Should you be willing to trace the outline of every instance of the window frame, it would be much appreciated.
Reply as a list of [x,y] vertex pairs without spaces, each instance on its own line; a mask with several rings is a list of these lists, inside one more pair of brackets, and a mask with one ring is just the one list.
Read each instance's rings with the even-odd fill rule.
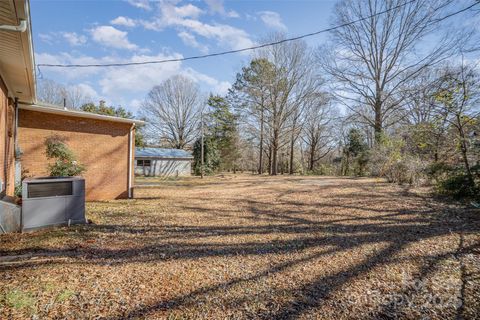
[[139,159],[135,160],[137,161],[136,163],[137,167],[151,167],[151,159]]

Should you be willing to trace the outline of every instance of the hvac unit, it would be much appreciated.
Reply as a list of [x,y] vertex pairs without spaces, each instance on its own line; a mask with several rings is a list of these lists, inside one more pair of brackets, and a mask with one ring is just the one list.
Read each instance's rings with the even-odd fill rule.
[[24,180],[22,184],[22,231],[32,230],[50,226],[85,223],[85,180],[80,177],[43,177],[39,178],[29,178]]

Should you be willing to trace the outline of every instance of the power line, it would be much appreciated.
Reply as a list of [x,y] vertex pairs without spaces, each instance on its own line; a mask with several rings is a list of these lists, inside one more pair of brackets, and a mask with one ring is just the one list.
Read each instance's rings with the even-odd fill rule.
[[447,15],[441,18],[435,20],[436,23],[440,22],[458,14],[465,12],[480,4],[480,1],[477,0],[477,1],[469,6],[464,8],[460,10]]
[[[225,55],[237,53],[259,49],[284,43],[298,40],[329,32],[355,24],[392,11],[413,3],[418,0],[411,0],[402,4],[374,14],[352,21],[332,27],[309,33],[294,37],[250,47],[202,55],[192,56],[188,57],[159,60],[155,60],[139,62],[113,63],[99,64],[37,64],[37,68],[44,67],[78,68],[93,67],[114,67],[139,65],[156,64],[160,64],[174,62],[178,62],[201,59]],[[466,11],[480,4],[480,2],[475,2],[474,4],[436,20],[441,21]]]

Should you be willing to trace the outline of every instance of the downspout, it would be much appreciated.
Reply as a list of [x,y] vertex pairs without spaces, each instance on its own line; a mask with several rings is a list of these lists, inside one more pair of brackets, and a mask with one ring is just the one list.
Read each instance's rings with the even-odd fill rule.
[[6,25],[0,25],[0,30],[7,31],[21,32],[25,32],[27,29],[27,21],[22,19],[21,18],[20,23],[18,26]]
[[3,169],[4,173],[2,178],[1,176],[2,182],[2,184],[0,190],[0,196],[3,198],[7,193],[8,171],[8,157],[9,145],[8,124],[8,113],[9,109],[10,101],[7,100],[7,104],[5,110],[5,130],[6,134],[4,138],[4,152],[2,156],[4,161],[3,165]]
[[128,154],[128,178],[127,176],[128,182],[128,198],[132,198],[132,164],[133,166],[132,158],[133,154],[132,153],[132,133],[135,127],[135,124],[133,123],[129,131],[129,135]]
[[17,185],[21,184],[21,175],[21,168],[19,174],[17,174],[17,161],[20,162],[21,152],[20,148],[18,144],[18,138],[19,110],[19,104],[17,96],[14,101],[15,122],[14,127],[14,161],[15,171],[14,184],[16,188],[18,186]]
[[18,98],[16,97],[14,101],[15,114],[15,118],[14,137],[14,148],[15,158],[17,158],[17,154],[18,142],[18,119],[19,113]]

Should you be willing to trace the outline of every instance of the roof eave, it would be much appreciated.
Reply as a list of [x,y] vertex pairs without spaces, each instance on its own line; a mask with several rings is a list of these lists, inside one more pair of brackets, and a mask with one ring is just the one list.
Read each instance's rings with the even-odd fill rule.
[[178,160],[192,160],[194,159],[193,155],[192,157],[175,157],[157,156],[143,155],[139,155],[135,154],[135,158],[143,158],[160,159]]
[[[18,34],[18,42],[16,42],[18,50],[14,59],[13,56],[3,56],[0,65],[0,73],[8,89],[8,93],[11,98],[17,97],[22,100],[31,103],[36,102],[35,74],[34,70],[35,66],[31,22],[29,4],[29,0],[9,0],[5,3],[10,3],[12,9],[11,13],[12,22],[7,25],[20,25],[22,20],[26,21],[28,27],[23,32],[19,31],[1,31],[3,32],[14,33]],[[10,41],[9,38],[5,38],[4,41]],[[20,75],[24,75],[22,81]],[[4,14],[9,12],[3,11]]]
[[36,81],[35,66],[34,49],[32,35],[32,27],[30,11],[30,7],[29,0],[25,0],[24,6],[23,8],[27,23],[27,30],[21,34],[22,40],[22,45],[24,46],[24,50],[28,53],[25,57],[25,62],[27,70],[29,84],[30,90],[31,101],[29,102],[35,103],[37,102],[36,95]]
[[128,123],[138,125],[142,125],[146,122],[140,120],[124,118],[98,114],[82,111],[67,109],[63,108],[59,106],[48,106],[40,104],[30,104],[22,103],[18,105],[20,109],[33,111],[45,113],[62,115],[74,117],[83,118],[93,119],[107,121],[124,123]]

